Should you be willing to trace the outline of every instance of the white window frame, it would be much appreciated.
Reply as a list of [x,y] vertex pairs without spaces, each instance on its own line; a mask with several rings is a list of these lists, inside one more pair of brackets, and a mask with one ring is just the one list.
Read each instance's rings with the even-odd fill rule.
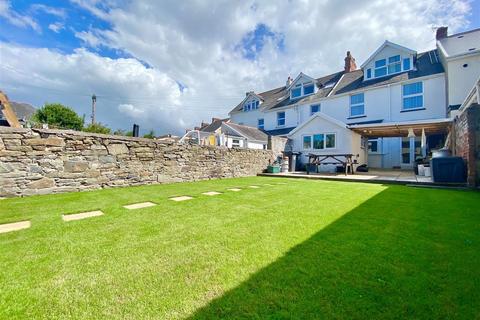
[[[316,90],[316,86],[314,82],[315,81],[306,81],[308,82],[298,83],[290,89],[290,99],[299,99],[299,98],[315,94]],[[305,94],[304,89],[305,86],[309,86],[307,85],[313,85],[313,92],[308,94]],[[300,88],[300,95],[296,97],[293,97],[292,94],[293,89],[297,89]]]
[[[314,115],[316,113],[321,112],[321,104],[317,103],[319,104],[314,104],[310,105],[310,116]],[[317,112],[313,112],[312,109],[314,106],[318,106],[318,110]]]
[[[302,141],[301,139],[302,145],[302,149],[305,150],[315,150],[319,151],[326,150],[332,150],[337,149],[337,136],[336,132],[322,132],[320,133],[308,134],[302,135]],[[321,149],[315,149],[314,146],[314,136],[317,135],[323,135],[323,148]],[[326,136],[329,135],[333,135],[334,137],[334,142],[335,142],[333,147],[327,147],[327,140]],[[306,149],[304,146],[304,138],[306,137],[310,137],[310,148]]]
[[[402,57],[401,53],[384,58],[381,58],[373,62],[372,76],[371,78],[378,78],[385,77],[391,75],[400,73],[407,70],[403,70],[403,60],[407,57]],[[377,69],[381,69],[386,67],[386,71],[385,75],[377,76],[376,75],[376,71]],[[397,64],[401,65],[400,66],[399,71],[395,72],[389,72],[390,67]],[[385,65],[380,67],[376,67],[376,62],[381,61],[381,60],[385,60]],[[390,58],[396,57],[397,56],[399,57],[399,61],[393,62],[391,63],[389,62]],[[366,77],[367,79],[371,79],[367,77]],[[409,71],[412,68],[410,67]]]
[[[257,128],[259,129],[264,130],[265,123],[265,119],[263,118],[258,118],[257,121]],[[263,122],[262,127],[261,125],[261,129],[260,126],[260,120],[264,121]]]
[[[238,148],[242,147],[240,145],[240,139],[233,139],[232,137],[232,148]],[[235,141],[238,141],[236,144]]]
[[[302,149],[305,150],[312,150],[313,148],[313,135],[312,135],[306,134],[308,135],[302,135]],[[309,148],[305,148],[304,145],[304,138],[306,137],[310,137],[310,146]]]
[[[373,78],[378,78],[383,77],[388,75],[388,66],[387,59],[385,58],[381,59],[379,59],[374,61],[373,68]],[[384,69],[382,68],[386,68],[386,70],[385,75],[376,76],[376,70],[379,69]],[[376,62],[381,60],[385,60],[385,65],[378,67],[376,66]]]
[[[422,81],[413,81],[415,82],[403,83],[402,86],[402,96],[401,107],[401,111],[407,111],[424,110],[425,108],[424,89],[424,82]],[[404,105],[404,99],[407,98],[415,97],[417,96],[422,96],[422,105],[421,107],[409,108],[405,108]],[[422,91],[423,92],[414,94],[406,95],[404,93],[404,86],[407,85],[415,84],[416,83],[421,83],[422,85]]]
[[[277,113],[277,127],[285,127],[286,123],[286,112],[284,111],[280,111],[278,112]],[[279,120],[281,120],[281,118],[279,118],[279,114],[281,114],[282,112],[284,116],[283,117],[283,125],[281,125],[279,124]]]
[[[378,138],[374,138],[376,139],[368,139],[367,142],[367,147],[368,153],[375,154],[379,154],[380,152],[380,139]],[[373,142],[374,140],[377,144],[377,151],[370,151],[370,142]]]
[[[324,149],[331,150],[336,149],[337,137],[336,133],[334,132],[328,132],[324,133]],[[327,147],[327,135],[334,135],[334,146],[332,147]]]
[[255,100],[250,100],[245,102],[244,104],[243,111],[246,112],[257,110],[259,107],[260,102],[259,101],[258,99],[253,99]]
[[[353,94],[349,96],[349,101],[350,105],[349,110],[349,118],[365,117],[366,116],[365,107],[365,93],[362,92],[362,93]],[[363,105],[363,113],[361,114],[356,115],[352,115],[352,107],[361,106],[359,105]],[[357,96],[358,95],[363,95],[363,102],[361,103],[356,103],[352,104],[351,99],[353,96]]]
[[[394,55],[387,58],[387,75],[395,74],[398,73],[402,72],[402,65],[403,59],[402,61],[402,56],[398,54],[398,55]],[[397,64],[400,66],[399,71],[390,73],[389,71],[390,67],[390,66],[397,65]],[[399,58],[399,60],[395,62],[390,63],[390,58],[396,57],[398,56]]]

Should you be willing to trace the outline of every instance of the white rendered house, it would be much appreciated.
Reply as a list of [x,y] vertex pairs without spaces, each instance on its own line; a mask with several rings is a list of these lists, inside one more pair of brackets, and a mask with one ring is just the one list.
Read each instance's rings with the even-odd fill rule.
[[[282,135],[291,138],[293,151],[301,152],[304,163],[309,153],[344,153],[357,154],[362,150],[368,155],[360,158],[371,167],[386,168],[411,168],[416,157],[425,155],[425,151],[442,147],[449,127],[449,109],[459,96],[465,97],[480,73],[480,53],[470,48],[480,48],[480,30],[473,30],[459,38],[458,35],[447,36],[446,28],[440,28],[437,32],[437,49],[420,53],[386,40],[357,70],[355,59],[347,52],[344,70],[318,78],[301,73],[293,80],[288,78],[286,85],[261,93],[247,92],[245,99],[230,112],[231,122],[257,127],[272,135]],[[343,124],[346,129],[337,132],[335,148],[320,148],[320,143],[309,145],[309,140],[329,132],[326,119],[333,119]],[[342,138],[350,131],[365,138],[358,141],[358,146],[351,145],[349,140]],[[422,148],[421,141],[422,131],[427,135],[427,145]],[[462,44],[466,51],[462,54],[458,43],[467,38],[469,44]],[[450,50],[455,59],[444,56],[444,50]],[[457,75],[458,71],[457,64],[468,65],[460,70],[461,75]],[[323,114],[325,118],[311,116],[317,113]],[[443,50],[440,45],[449,48]]]

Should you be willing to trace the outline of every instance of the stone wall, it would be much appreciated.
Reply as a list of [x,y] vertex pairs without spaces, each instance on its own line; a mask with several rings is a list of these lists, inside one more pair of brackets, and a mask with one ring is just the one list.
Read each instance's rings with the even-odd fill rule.
[[471,106],[459,115],[455,120],[453,133],[454,149],[454,154],[462,157],[466,160],[468,173],[467,176],[467,182],[469,186],[480,186],[480,106],[476,104]]
[[19,129],[0,127],[0,197],[7,197],[66,192],[121,186],[188,181],[219,178],[250,176],[262,172],[274,157],[273,151],[266,150],[230,149],[177,143],[173,140],[154,140],[59,130]]

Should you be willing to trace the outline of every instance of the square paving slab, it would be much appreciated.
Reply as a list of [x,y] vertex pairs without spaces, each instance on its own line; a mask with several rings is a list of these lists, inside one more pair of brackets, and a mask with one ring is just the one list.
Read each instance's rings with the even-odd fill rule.
[[213,191],[208,192],[202,193],[203,195],[212,196],[218,195],[221,194],[221,193]]
[[181,196],[177,197],[173,197],[169,199],[171,200],[176,201],[178,202],[180,201],[184,201],[188,200],[193,199],[192,197],[188,196]]
[[122,206],[125,208],[130,210],[135,209],[137,209],[149,207],[156,206],[156,204],[152,202],[144,202],[140,203],[136,203],[128,205]]
[[20,222],[19,222],[3,224],[0,225],[0,233],[5,233],[13,231],[21,230],[23,229],[30,228],[31,224],[31,222],[29,221],[22,221]]
[[70,214],[62,215],[62,219],[65,221],[70,221],[79,220],[91,217],[100,216],[104,214],[102,211],[98,210],[97,211],[83,212],[84,213]]
[[238,192],[242,190],[238,188],[229,188],[231,189],[227,189],[227,190],[235,192]]

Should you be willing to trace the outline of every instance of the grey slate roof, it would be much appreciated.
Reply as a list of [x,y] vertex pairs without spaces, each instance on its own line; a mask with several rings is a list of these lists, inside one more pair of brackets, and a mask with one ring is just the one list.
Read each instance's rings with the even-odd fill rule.
[[[291,100],[285,86],[257,94],[265,100],[260,106],[261,110],[265,111],[283,107],[298,103],[307,103],[324,97],[347,93],[352,91],[372,88],[416,78],[445,72],[438,58],[437,49],[417,54],[414,65],[417,69],[411,71],[371,80],[363,81],[363,70],[361,69],[346,73],[342,71],[335,73],[316,79],[318,90],[315,94],[305,97],[299,99]],[[240,112],[243,108],[241,103],[230,112]],[[335,86],[324,87],[327,85],[335,82]]]
[[226,122],[230,119],[228,118],[224,119],[221,119],[213,121],[212,123],[200,129],[200,131],[205,132],[214,132],[219,128],[220,128],[223,122]]
[[363,81],[363,73],[362,69],[353,71],[344,75],[344,76],[337,85],[332,95],[347,93],[352,91],[376,87],[425,76],[431,75],[444,72],[443,67],[437,57],[438,57],[435,49],[427,52],[417,54],[416,64],[416,70],[409,71],[380,78],[371,80]]
[[285,136],[289,134],[292,130],[296,128],[297,127],[288,127],[290,128],[285,128],[269,130],[265,130],[264,132],[269,135],[274,136]]
[[[291,100],[288,92],[285,86],[274,89],[258,94],[264,100],[260,107],[263,110],[267,110],[287,106],[296,103],[300,101],[308,101],[327,96],[331,91],[333,86],[325,87],[328,83],[336,83],[344,72],[342,71],[316,79],[316,84],[319,89],[315,94],[305,97],[293,100]],[[231,112],[239,111],[243,111],[243,106],[240,102]]]
[[268,140],[268,135],[266,134],[262,131],[256,128],[232,123],[228,123],[226,124],[229,128],[230,127],[246,138],[250,140],[265,142],[269,141]]
[[10,101],[10,103],[11,107],[17,116],[18,119],[24,119],[28,120],[32,117],[36,110],[33,106],[27,103],[20,103],[12,101]]

